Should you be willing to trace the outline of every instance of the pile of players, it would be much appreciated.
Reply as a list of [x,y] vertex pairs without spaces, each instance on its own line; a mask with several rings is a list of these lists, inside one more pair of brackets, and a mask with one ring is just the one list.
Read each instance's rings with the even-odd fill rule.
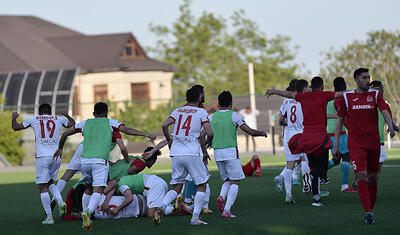
[[[209,117],[203,106],[205,94],[203,86],[197,85],[186,91],[186,99],[188,103],[172,112],[161,126],[166,139],[154,147],[147,148],[141,156],[129,156],[121,136],[120,132],[130,135],[144,136],[154,140],[156,136],[127,127],[119,121],[108,118],[108,106],[101,102],[94,104],[94,118],[77,123],[66,113],[64,115],[68,120],[58,116],[51,115],[51,107],[48,103],[40,105],[39,114],[21,123],[16,121],[19,115],[15,111],[12,115],[12,127],[15,131],[33,127],[36,139],[36,182],[39,186],[42,205],[47,217],[41,224],[54,224],[51,204],[58,204],[61,218],[67,220],[82,219],[82,227],[87,231],[93,230],[92,219],[126,218],[144,216],[153,217],[155,224],[159,223],[162,216],[176,213],[191,214],[190,225],[208,224],[199,219],[200,212],[211,213],[207,206],[209,199],[208,172],[207,165],[209,158],[207,151],[208,146],[214,148],[216,161],[224,182],[217,201],[222,217],[231,218],[235,217],[230,210],[237,196],[240,180],[256,172],[256,176],[261,176],[260,161],[255,155],[247,165],[242,166],[238,155],[236,131],[238,127],[252,136],[267,136],[266,132],[255,130],[247,126],[240,115],[232,111],[232,94],[228,91],[224,91],[218,96],[219,110]],[[168,191],[168,187],[164,180],[155,175],[138,174],[146,167],[150,168],[156,161],[162,147],[169,145],[172,161],[172,190]],[[62,152],[67,137],[77,133],[82,133],[84,140],[78,147],[64,174],[59,181],[55,184],[61,160]],[[68,193],[65,202],[61,194],[66,184],[78,170],[83,176]],[[186,178],[186,191],[192,191],[194,203],[191,210],[183,203],[182,190]],[[124,158],[112,164],[108,161],[110,153],[117,144]],[[174,131],[170,136],[169,125],[174,125]],[[61,127],[68,127],[60,138]],[[48,191],[54,196],[52,203]]]
[[[327,169],[339,164],[341,160],[342,184],[341,192],[353,192],[357,190],[364,209],[364,220],[366,224],[375,224],[373,210],[377,195],[377,185],[379,173],[382,162],[386,160],[386,155],[384,147],[384,123],[387,124],[388,133],[393,137],[398,128],[392,121],[390,107],[383,99],[383,87],[381,82],[377,81],[370,82],[370,74],[367,68],[358,68],[353,75],[357,86],[355,90],[346,91],[347,87],[343,78],[339,77],[334,80],[335,91],[324,91],[323,79],[315,76],[311,81],[311,87],[308,86],[308,82],[304,80],[293,80],[286,91],[273,90],[267,90],[266,95],[269,96],[274,94],[288,98],[283,101],[280,112],[281,116],[280,122],[285,126],[284,133],[284,146],[287,164],[281,174],[274,178],[278,191],[282,191],[282,181],[284,181],[286,193],[285,203],[296,203],[291,194],[292,178],[292,172],[296,162],[300,165],[303,175],[303,191],[308,194],[311,190],[313,195],[312,206],[320,207],[325,205],[321,198],[320,182],[328,182],[326,175]],[[352,189],[348,184],[348,180],[350,161],[356,174],[356,179]],[[331,149],[333,157],[329,162],[329,149]]]

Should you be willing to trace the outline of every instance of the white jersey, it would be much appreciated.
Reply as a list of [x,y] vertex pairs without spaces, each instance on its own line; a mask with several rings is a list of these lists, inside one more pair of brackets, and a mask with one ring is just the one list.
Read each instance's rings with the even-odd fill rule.
[[201,149],[199,139],[200,134],[202,127],[203,123],[209,122],[208,117],[207,111],[205,109],[188,105],[174,110],[169,116],[175,120],[174,130],[172,134],[173,136],[173,140],[172,145],[170,151],[170,156],[185,156],[183,155],[199,156]]
[[22,123],[25,128],[32,127],[34,131],[35,135],[36,147],[36,157],[52,156],[57,149],[59,144],[60,133],[63,126],[66,127],[68,126],[68,121],[62,117],[50,115],[38,115],[30,118]]
[[287,126],[285,126],[284,131],[283,137],[285,142],[288,142],[293,135],[304,132],[303,131],[303,115],[301,107],[301,104],[293,99],[285,99],[284,102],[281,107],[280,112],[281,115],[287,118]]
[[[144,215],[143,211],[145,211],[145,204],[143,198],[143,196],[133,194],[133,199],[135,200],[128,205],[122,209],[115,215],[106,213],[106,212],[101,211],[100,207],[104,201],[105,199],[105,195],[103,194],[101,198],[100,202],[94,213],[95,218],[100,219],[115,219],[128,218],[137,217],[141,215]],[[115,208],[121,205],[125,199],[125,197],[123,196],[112,196],[109,202],[109,207],[110,209]],[[144,208],[142,212],[140,212],[139,202],[138,198],[139,196],[141,197],[143,205],[143,209]]]

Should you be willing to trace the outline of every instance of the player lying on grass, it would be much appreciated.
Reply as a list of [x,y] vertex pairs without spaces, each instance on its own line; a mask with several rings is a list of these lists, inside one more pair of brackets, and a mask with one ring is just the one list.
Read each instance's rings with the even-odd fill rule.
[[60,192],[54,183],[57,177],[59,168],[61,163],[61,159],[55,159],[54,161],[52,156],[56,151],[59,142],[60,134],[62,127],[72,127],[76,122],[66,113],[62,113],[68,120],[68,121],[61,117],[53,115],[51,115],[52,109],[49,104],[41,104],[39,107],[39,115],[26,120],[22,123],[18,123],[16,120],[19,115],[16,111],[12,113],[12,127],[14,131],[19,131],[31,127],[35,133],[36,147],[36,154],[35,158],[36,164],[36,183],[39,187],[41,202],[46,214],[46,218],[41,224],[54,224],[51,206],[50,205],[50,196],[48,192],[49,190],[55,198],[60,208],[60,215],[64,214],[66,205],[62,199]]

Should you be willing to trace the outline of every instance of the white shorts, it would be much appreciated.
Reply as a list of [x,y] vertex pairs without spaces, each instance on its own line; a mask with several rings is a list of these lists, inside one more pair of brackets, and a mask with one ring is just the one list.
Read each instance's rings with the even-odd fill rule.
[[284,142],[284,150],[286,158],[286,161],[293,161],[300,160],[301,155],[302,156],[306,156],[306,154],[305,153],[297,154],[292,154],[288,146],[288,142]]
[[[191,177],[189,173],[185,178],[186,181],[193,181],[192,177]],[[207,175],[210,176],[209,170],[207,165],[206,167],[205,165],[206,169]]]
[[231,180],[239,180],[245,178],[245,176],[243,172],[241,163],[240,159],[229,159],[231,160],[217,161],[216,162],[217,166],[218,166],[221,177],[224,181],[228,179]]
[[[106,213],[106,212],[101,211],[100,207],[102,203],[103,203],[105,199],[105,195],[103,194],[98,207],[97,208],[94,213],[95,218],[98,219],[114,219],[129,218],[143,216],[144,214],[145,204],[143,204],[143,210],[141,213],[140,210],[138,197],[142,198],[142,203],[144,202],[143,197],[144,196],[134,194],[133,197],[133,202],[128,205],[122,209],[115,215]],[[125,199],[125,197],[123,196],[112,196],[109,202],[109,205],[110,209],[113,208],[117,207],[121,205]]]
[[379,162],[381,163],[386,161],[387,160],[387,156],[386,152],[385,147],[384,145],[381,145],[380,152],[380,157]]
[[170,182],[171,185],[178,184],[183,184],[185,178],[189,173],[193,180],[196,185],[202,184],[207,182],[210,176],[207,172],[206,167],[203,162],[201,157],[197,156],[192,156],[178,156],[172,157],[172,178]]
[[161,207],[162,205],[163,200],[168,190],[168,186],[166,182],[161,178],[155,175],[143,175],[144,184],[145,186],[145,190],[143,194],[146,198],[147,203],[147,207],[150,208]]
[[67,167],[67,170],[75,170],[79,171],[81,166],[81,156],[83,149],[83,144],[79,144],[72,158]]
[[99,159],[94,158],[92,159],[94,163],[91,163],[86,159],[85,163],[81,161],[81,172],[83,176],[84,180],[86,184],[93,184],[91,185],[95,187],[98,186],[106,186],[107,184],[108,175],[109,167],[108,161],[102,160],[105,162],[103,163],[97,163]]
[[41,157],[37,157],[36,160],[36,184],[41,184],[48,183],[51,179],[55,181],[57,178],[58,173],[61,163],[61,159],[57,157],[57,160],[53,160],[53,156],[45,156]]

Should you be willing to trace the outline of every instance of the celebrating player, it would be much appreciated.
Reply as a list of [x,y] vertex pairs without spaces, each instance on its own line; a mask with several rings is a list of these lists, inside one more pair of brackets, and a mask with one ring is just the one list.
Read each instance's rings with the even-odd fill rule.
[[[186,91],[186,99],[188,103],[186,106],[174,110],[162,125],[164,135],[169,143],[171,140],[168,127],[174,123],[173,140],[170,149],[170,155],[172,158],[172,178],[169,184],[173,185],[173,189],[166,194],[162,204],[161,209],[164,213],[169,203],[175,199],[182,188],[184,180],[187,174],[190,174],[197,186],[197,190],[194,202],[195,206],[190,224],[194,225],[207,224],[199,219],[199,215],[203,206],[204,202],[206,186],[205,184],[209,178],[203,160],[200,156],[201,147],[199,141],[201,128],[203,127],[208,137],[208,141],[212,141],[213,133],[205,110],[199,107],[201,100],[201,94],[198,89],[192,88]],[[161,214],[158,210],[154,219],[157,224]]]
[[[392,138],[395,134],[392,119],[388,111],[389,107],[384,101],[382,95],[376,90],[370,89],[370,74],[368,69],[364,68],[358,68],[353,75],[357,86],[356,90],[345,92],[339,105],[337,125],[335,135],[335,142],[338,143],[341,130],[344,122],[348,130],[348,144],[351,161],[354,170],[357,176],[358,182],[358,193],[365,212],[364,217],[365,224],[375,224],[373,210],[377,195],[377,180],[379,169],[380,146],[378,122],[378,113],[377,109],[379,108],[388,127],[388,131]],[[339,146],[335,145],[333,153],[337,158],[339,154]]]
[[343,92],[339,92],[323,91],[324,86],[322,78],[318,77],[314,77],[311,82],[312,92],[298,93],[287,91],[281,91],[273,89],[269,90],[265,93],[268,96],[275,94],[285,97],[294,99],[300,103],[302,108],[304,121],[303,122],[304,127],[303,132],[295,135],[289,140],[289,148],[292,154],[306,153],[309,161],[309,166],[311,170],[312,180],[312,187],[313,199],[312,206],[325,206],[321,199],[319,189],[319,182],[329,158],[329,150],[331,146],[330,140],[326,132],[326,106],[329,101],[341,96]]
[[31,118],[19,124],[16,120],[19,115],[16,111],[12,113],[12,128],[17,131],[32,127],[35,134],[36,144],[36,182],[39,186],[41,201],[47,217],[41,224],[54,224],[52,212],[50,204],[50,197],[48,191],[50,191],[55,198],[60,208],[60,217],[65,213],[66,205],[62,199],[60,192],[54,183],[57,177],[59,168],[61,163],[61,159],[53,160],[53,155],[56,151],[59,142],[61,127],[72,127],[76,122],[66,113],[62,113],[68,120],[68,121],[63,118],[51,114],[51,105],[44,103],[39,106],[39,115]]
[[[238,192],[240,179],[246,178],[245,177],[239,157],[237,146],[237,128],[239,127],[246,133],[252,136],[262,136],[267,137],[267,132],[255,130],[249,127],[238,113],[231,111],[232,105],[232,94],[228,91],[224,91],[218,95],[218,104],[219,110],[209,117],[214,135],[212,142],[212,146],[214,149],[214,155],[221,177],[224,182],[221,188],[220,196],[217,198],[218,210],[222,213],[222,217],[229,218],[237,217],[231,213],[231,209],[236,199]],[[224,206],[225,199],[227,197],[226,203]]]

